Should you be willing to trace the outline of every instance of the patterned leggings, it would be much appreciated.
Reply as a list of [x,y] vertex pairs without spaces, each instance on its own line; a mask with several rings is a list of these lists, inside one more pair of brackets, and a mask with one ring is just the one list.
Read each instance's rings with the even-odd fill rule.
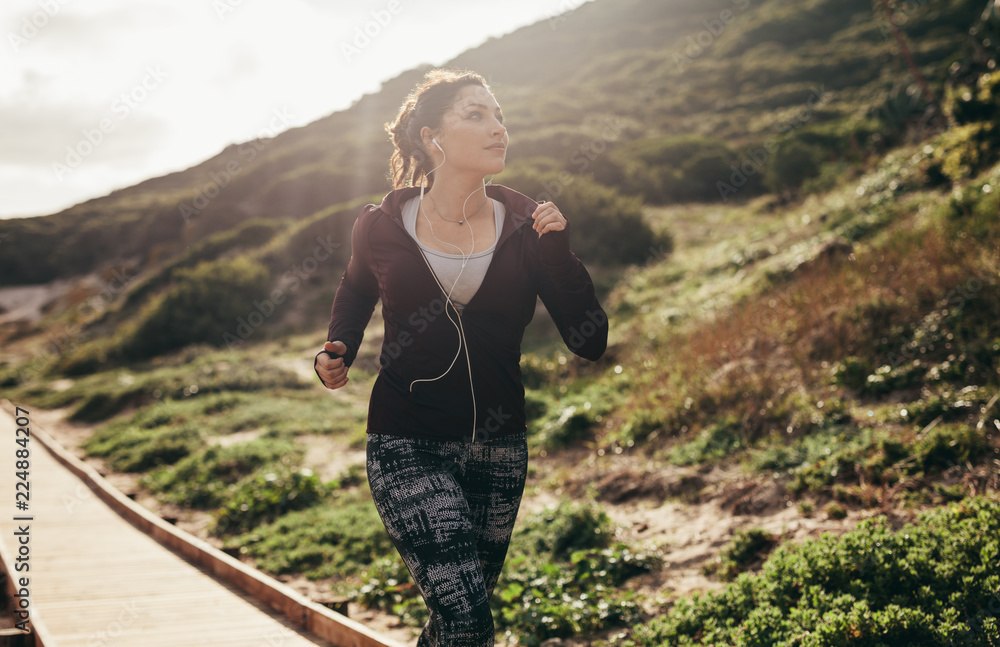
[[470,444],[458,441],[436,441],[373,433],[367,435],[367,473],[374,504],[393,542],[419,588],[431,615],[418,639],[417,647],[493,647],[495,631],[489,600],[503,566],[526,480],[528,455],[525,431]]

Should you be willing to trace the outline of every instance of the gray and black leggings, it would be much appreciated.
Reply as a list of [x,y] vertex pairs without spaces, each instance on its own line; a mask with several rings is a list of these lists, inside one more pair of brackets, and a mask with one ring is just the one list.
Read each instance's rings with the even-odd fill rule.
[[374,504],[393,542],[419,588],[431,615],[418,640],[417,647],[482,647],[494,645],[495,630],[489,600],[503,566],[526,480],[528,455],[525,431],[474,443],[417,439],[374,433],[367,434],[367,473]]

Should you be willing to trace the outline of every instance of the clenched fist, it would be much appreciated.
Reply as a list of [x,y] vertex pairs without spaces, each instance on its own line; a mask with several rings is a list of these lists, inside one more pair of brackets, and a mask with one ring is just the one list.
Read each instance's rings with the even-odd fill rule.
[[317,354],[314,363],[314,369],[324,386],[332,390],[340,388],[350,380],[347,376],[348,368],[344,363],[343,357],[346,353],[347,348],[343,342],[338,340],[333,342],[325,342],[323,351]]

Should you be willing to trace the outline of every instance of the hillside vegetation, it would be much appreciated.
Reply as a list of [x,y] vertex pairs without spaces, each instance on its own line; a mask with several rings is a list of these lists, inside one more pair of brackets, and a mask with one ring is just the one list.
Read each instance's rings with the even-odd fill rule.
[[[559,500],[521,515],[493,604],[497,628],[509,644],[538,645],[551,637],[607,645],[997,645],[1000,600],[1000,212],[1000,7],[993,1],[718,0],[598,0],[467,52],[452,62],[489,76],[511,129],[510,165],[494,181],[556,202],[574,223],[573,249],[590,269],[611,323],[608,352],[594,364],[570,355],[544,313],[533,320],[522,350],[532,456],[525,502]],[[144,492],[203,521],[205,536],[273,575],[302,578],[419,628],[427,614],[371,503],[362,462],[341,460],[364,449],[367,403],[381,345],[381,315],[373,317],[347,386],[328,398],[311,373],[312,354],[325,337],[331,299],[349,255],[350,229],[361,207],[385,194],[389,149],[383,128],[423,69],[402,74],[345,111],[265,141],[235,145],[193,169],[146,182],[45,218],[0,222],[6,241],[0,283],[14,287],[88,275],[48,305],[39,319],[3,324],[0,384],[7,398],[42,408],[66,408],[71,419],[96,428],[83,448],[114,471],[133,474]],[[671,540],[649,541],[610,520],[635,502],[724,509],[731,536],[694,562],[704,588],[692,594],[676,585]],[[772,520],[791,511],[799,521],[842,522],[837,532],[793,539]]]

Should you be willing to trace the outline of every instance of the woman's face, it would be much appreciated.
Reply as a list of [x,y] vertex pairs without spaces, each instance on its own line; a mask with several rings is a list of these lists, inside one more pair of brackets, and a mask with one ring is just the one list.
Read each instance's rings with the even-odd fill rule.
[[491,93],[480,85],[467,85],[460,90],[452,107],[443,115],[441,126],[435,137],[445,155],[430,141],[425,142],[437,165],[444,161],[443,169],[450,166],[453,171],[470,172],[483,176],[499,173],[504,169],[508,137],[500,107]]

